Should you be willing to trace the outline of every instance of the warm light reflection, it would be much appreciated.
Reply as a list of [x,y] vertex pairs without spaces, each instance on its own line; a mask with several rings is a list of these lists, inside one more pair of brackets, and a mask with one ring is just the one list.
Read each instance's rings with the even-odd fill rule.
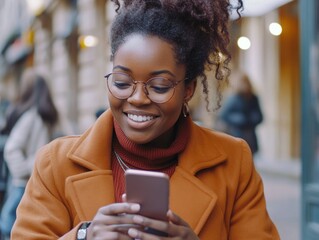
[[28,7],[32,14],[36,15],[37,16],[41,14],[44,10],[45,6],[44,5],[44,0],[27,0],[27,3]]
[[251,44],[251,42],[249,38],[243,36],[239,38],[238,37],[237,43],[238,47],[243,50],[246,50],[250,48]]
[[271,23],[269,26],[269,30],[272,35],[279,36],[282,32],[282,28],[280,24],[275,22]]
[[80,47],[83,48],[87,48],[96,46],[98,43],[98,38],[92,35],[86,35],[84,36],[80,36],[79,41]]

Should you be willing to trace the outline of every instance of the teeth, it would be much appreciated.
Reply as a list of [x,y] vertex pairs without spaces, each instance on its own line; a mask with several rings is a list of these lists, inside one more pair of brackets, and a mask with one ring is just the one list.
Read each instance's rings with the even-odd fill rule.
[[143,122],[152,120],[154,117],[150,116],[144,116],[138,115],[128,114],[128,118],[134,121],[139,122]]

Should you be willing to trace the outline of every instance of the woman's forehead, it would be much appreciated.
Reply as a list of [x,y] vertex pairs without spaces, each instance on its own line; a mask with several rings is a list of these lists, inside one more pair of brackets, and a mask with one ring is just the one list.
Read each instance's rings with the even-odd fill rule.
[[126,68],[125,72],[137,78],[144,78],[153,76],[160,72],[168,77],[171,77],[175,79],[181,79],[185,76],[186,70],[186,66],[183,64],[179,64],[176,59],[174,50],[171,44],[166,41],[154,36],[136,35],[132,35],[120,46],[114,57],[113,62],[113,69],[117,68],[117,66],[121,66],[122,70]]

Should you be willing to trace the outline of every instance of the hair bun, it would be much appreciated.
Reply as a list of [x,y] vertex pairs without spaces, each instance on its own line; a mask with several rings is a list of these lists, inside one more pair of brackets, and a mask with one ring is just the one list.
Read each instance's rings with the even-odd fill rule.
[[210,1],[200,0],[186,0],[180,1],[162,0],[163,7],[167,9],[167,11],[173,14],[185,17],[191,22],[197,22],[205,25],[209,27],[211,21],[212,13],[212,9],[211,3]]

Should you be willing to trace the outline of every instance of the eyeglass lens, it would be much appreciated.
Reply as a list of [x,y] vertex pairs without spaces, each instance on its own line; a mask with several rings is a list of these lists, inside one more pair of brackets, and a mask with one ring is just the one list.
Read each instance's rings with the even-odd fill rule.
[[145,93],[148,97],[148,98],[154,102],[161,103],[168,101],[172,97],[174,93],[174,82],[162,77],[155,77],[150,79],[146,82],[134,81],[129,75],[122,73],[112,73],[106,76],[107,80],[107,85],[109,90],[113,96],[119,99],[126,99],[130,97],[134,93],[137,83],[140,83],[144,85],[144,89]]

